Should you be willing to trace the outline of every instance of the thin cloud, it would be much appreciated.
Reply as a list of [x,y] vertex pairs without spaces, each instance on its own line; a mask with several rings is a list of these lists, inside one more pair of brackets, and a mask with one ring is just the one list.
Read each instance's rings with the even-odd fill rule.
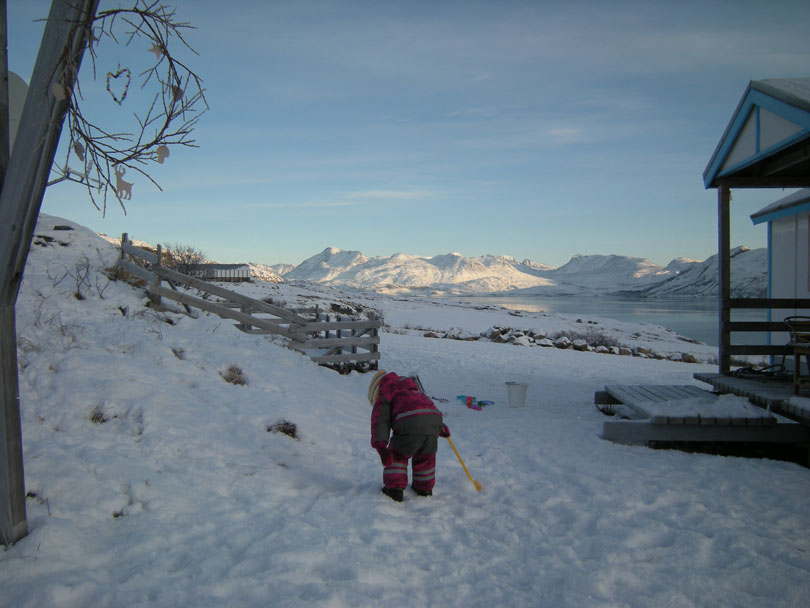
[[348,198],[354,200],[367,200],[371,199],[378,200],[412,200],[426,198],[430,193],[423,191],[410,191],[388,190],[370,190],[366,191],[353,192],[347,195]]
[[243,205],[244,208],[255,209],[292,209],[315,208],[349,207],[360,206],[366,204],[366,202],[343,200],[337,201],[314,201],[292,202],[274,202],[250,203]]
[[410,190],[368,190],[350,192],[341,197],[329,200],[317,200],[293,202],[265,202],[247,203],[242,207],[254,209],[293,209],[316,208],[355,207],[367,205],[372,202],[389,201],[405,201],[421,199],[426,197],[430,194],[426,191]]

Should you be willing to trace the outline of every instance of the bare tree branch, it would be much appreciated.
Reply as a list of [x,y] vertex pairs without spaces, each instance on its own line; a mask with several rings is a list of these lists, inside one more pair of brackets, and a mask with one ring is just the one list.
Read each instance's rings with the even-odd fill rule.
[[[106,40],[125,47],[136,43],[150,45],[156,61],[138,74],[141,90],[151,86],[156,90],[147,106],[133,113],[138,132],[110,132],[86,116],[82,109],[83,97],[76,65],[66,55],[63,84],[69,103],[67,119],[70,137],[64,166],[59,177],[50,183],[69,180],[84,184],[95,207],[106,214],[108,193],[112,190],[125,214],[126,208],[124,201],[130,199],[132,183],[123,178],[128,168],[145,177],[159,189],[159,184],[147,173],[149,162],[162,163],[169,153],[169,146],[198,147],[191,135],[201,115],[208,109],[201,78],[172,54],[170,47],[179,46],[197,54],[184,38],[183,30],[194,29],[189,23],[177,21],[174,8],[160,4],[158,0],[135,0],[134,7],[108,10],[97,13],[91,24],[76,23],[74,35],[89,34],[88,50],[91,58],[93,81],[97,80],[97,45]],[[132,76],[129,69],[120,67],[116,73],[107,73],[107,90],[116,102],[122,103],[127,94]],[[120,99],[110,89],[110,78],[126,77],[126,85]],[[72,154],[84,164],[83,171],[72,171],[68,165]]]

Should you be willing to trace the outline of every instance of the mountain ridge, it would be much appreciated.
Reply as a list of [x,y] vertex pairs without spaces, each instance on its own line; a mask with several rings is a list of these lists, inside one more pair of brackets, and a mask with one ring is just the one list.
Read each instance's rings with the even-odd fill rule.
[[[368,257],[359,251],[346,251],[330,246],[296,266],[286,265],[265,266],[278,274],[282,280],[308,281],[347,288],[385,293],[424,293],[432,295],[516,295],[549,296],[609,294],[644,297],[712,296],[718,294],[716,254],[703,261],[680,257],[663,267],[644,258],[615,255],[574,255],[565,265],[554,267],[526,259],[520,262],[510,256],[485,255],[469,258],[455,252],[428,257],[399,253],[386,257]],[[740,246],[732,251],[732,293],[738,297],[760,297],[765,295],[767,282],[767,249],[752,249]]]

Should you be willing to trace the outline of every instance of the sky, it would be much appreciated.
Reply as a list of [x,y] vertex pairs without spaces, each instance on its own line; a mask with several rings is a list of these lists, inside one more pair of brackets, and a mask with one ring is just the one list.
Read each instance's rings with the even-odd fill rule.
[[[221,1],[177,1],[177,19],[195,26],[183,36],[198,54],[174,50],[202,78],[209,110],[201,116],[193,136],[198,147],[175,147],[166,162],[147,167],[161,191],[142,176],[128,175],[134,186],[125,213],[113,198],[103,215],[94,208],[84,187],[66,181],[47,188],[42,210],[116,237],[126,231],[132,238],[154,243],[191,245],[218,262],[298,263],[330,246],[382,257],[401,252],[425,257],[454,252],[467,256],[506,255],[559,267],[576,254],[615,254],[646,258],[663,266],[678,256],[702,260],[717,252],[717,192],[703,188],[702,174],[750,79],[808,76],[810,12],[803,1],[745,2],[479,2],[367,1],[235,2],[224,12]],[[151,45],[137,40],[127,48],[106,43],[98,51],[95,80],[88,60],[81,71],[89,116],[127,130],[135,115],[144,112],[143,97],[134,92],[119,105],[104,90],[105,74],[124,66],[137,75]],[[12,0],[8,5],[9,69],[29,81],[49,4],[46,0]],[[740,190],[732,193],[732,246],[766,247],[766,226],[752,226],[749,215],[792,190]],[[68,155],[62,148],[55,162],[62,167]],[[100,10],[118,6],[102,0]]]

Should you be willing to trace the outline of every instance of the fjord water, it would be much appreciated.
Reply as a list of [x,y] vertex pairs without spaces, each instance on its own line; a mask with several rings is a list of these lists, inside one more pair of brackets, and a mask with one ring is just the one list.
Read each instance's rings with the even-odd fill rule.
[[[596,296],[586,297],[575,296],[559,297],[525,296],[474,296],[475,303],[498,306],[514,310],[572,315],[588,318],[601,316],[629,323],[651,323],[669,328],[685,337],[714,346],[719,345],[719,323],[718,302],[716,298],[627,298]],[[757,310],[734,311],[733,320],[746,321],[765,320],[765,311]],[[762,343],[764,336],[747,335],[748,343]]]

